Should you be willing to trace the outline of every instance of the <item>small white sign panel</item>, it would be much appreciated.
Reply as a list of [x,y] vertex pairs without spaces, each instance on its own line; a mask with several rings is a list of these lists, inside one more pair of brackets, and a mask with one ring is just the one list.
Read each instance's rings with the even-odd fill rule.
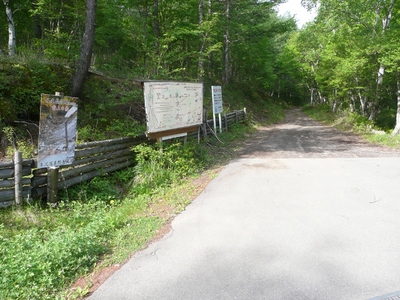
[[219,114],[223,112],[222,97],[222,90],[221,86],[212,86],[212,98],[214,114]]

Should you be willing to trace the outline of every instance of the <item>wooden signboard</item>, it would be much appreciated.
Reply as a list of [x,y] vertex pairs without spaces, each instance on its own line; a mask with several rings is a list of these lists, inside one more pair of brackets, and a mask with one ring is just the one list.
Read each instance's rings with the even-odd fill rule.
[[144,82],[144,95],[147,123],[147,135],[152,138],[158,138],[164,136],[172,135],[196,130],[203,120],[203,83],[175,82]]

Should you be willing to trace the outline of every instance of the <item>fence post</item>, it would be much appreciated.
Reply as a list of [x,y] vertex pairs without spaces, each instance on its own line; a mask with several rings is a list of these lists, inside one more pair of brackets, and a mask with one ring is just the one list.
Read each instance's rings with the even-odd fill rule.
[[21,205],[22,203],[22,152],[16,150],[14,154],[14,173],[15,193],[15,201],[16,205]]
[[205,141],[207,138],[207,121],[208,123],[207,116],[208,112],[207,108],[203,107],[203,124],[201,125],[203,132],[203,137]]
[[55,203],[57,202],[58,184],[58,180],[59,168],[57,167],[50,167],[49,169],[48,167],[48,172],[47,177],[48,175],[47,186],[47,202],[50,203]]

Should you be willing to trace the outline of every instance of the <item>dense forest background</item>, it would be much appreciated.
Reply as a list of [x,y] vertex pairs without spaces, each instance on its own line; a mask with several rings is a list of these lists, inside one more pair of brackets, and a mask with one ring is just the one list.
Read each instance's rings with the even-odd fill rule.
[[[242,0],[88,0],[3,0],[0,4],[0,63],[0,132],[19,121],[38,122],[40,93],[62,92],[66,95],[71,95],[76,71],[82,67],[82,49],[89,53],[89,69],[85,71],[83,91],[80,95],[79,129],[87,139],[96,139],[96,132],[116,132],[124,128],[130,131],[133,123],[139,129],[144,120],[142,93],[138,82],[145,80],[179,80],[204,82],[206,102],[211,102],[209,90],[210,85],[222,85],[224,89],[224,105],[227,110],[234,108],[237,98],[243,98],[250,106],[252,102],[283,101],[291,105],[322,104],[329,106],[332,111],[345,110],[369,119],[385,130],[396,128],[395,133],[400,130],[400,121],[396,122],[400,84],[399,70],[400,4],[394,0],[302,0],[304,7],[317,7],[318,13],[314,21],[299,29],[292,17],[279,17],[275,8],[282,1]],[[95,31],[93,48],[84,48],[87,44],[86,28],[90,9],[95,13]]]

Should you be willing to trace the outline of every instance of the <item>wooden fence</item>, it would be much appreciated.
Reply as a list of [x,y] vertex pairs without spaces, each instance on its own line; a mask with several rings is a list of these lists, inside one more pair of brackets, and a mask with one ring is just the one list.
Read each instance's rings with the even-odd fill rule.
[[[75,150],[75,160],[73,164],[69,166],[60,167],[57,180],[57,189],[66,188],[104,174],[109,173],[132,166],[134,162],[133,146],[143,143],[153,143],[144,134],[134,138],[131,137],[77,144]],[[22,183],[22,196],[25,201],[36,199],[45,198],[48,192],[50,172],[46,168],[37,169],[37,159],[27,159],[22,161],[22,168],[20,186]],[[16,182],[14,161],[5,163],[0,163],[0,207],[7,207],[15,203],[15,186]],[[246,109],[227,114],[222,117],[222,126],[225,130],[234,123],[242,122],[246,116]],[[193,132],[188,135],[189,138],[199,138],[200,134],[205,137],[213,134],[213,120],[207,120],[207,122],[200,127],[198,132]]]

